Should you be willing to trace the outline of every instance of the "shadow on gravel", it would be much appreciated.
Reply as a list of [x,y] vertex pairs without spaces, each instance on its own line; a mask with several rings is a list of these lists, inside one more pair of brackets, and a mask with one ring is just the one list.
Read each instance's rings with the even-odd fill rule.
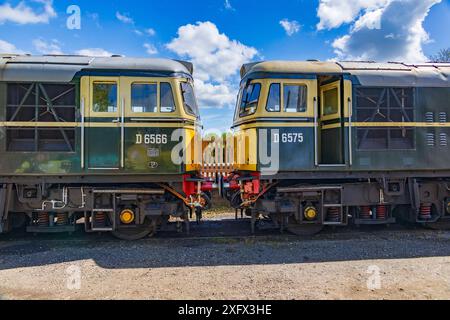
[[[326,230],[322,234],[305,239],[276,233],[260,233],[268,236],[248,237],[248,230],[243,228],[248,225],[244,220],[238,229],[235,224],[228,225],[232,230],[226,230],[228,223],[211,221],[200,226],[193,226],[191,238],[175,234],[162,235],[156,239],[147,239],[135,242],[118,241],[108,235],[103,235],[78,233],[71,236],[49,235],[35,237],[26,234],[0,237],[0,270],[49,265],[62,263],[77,264],[81,261],[92,260],[101,268],[110,269],[207,267],[224,266],[240,266],[244,268],[256,265],[274,265],[392,259],[405,259],[450,256],[450,233],[413,229],[372,229],[342,230]],[[223,234],[227,234],[227,238],[207,238]]]

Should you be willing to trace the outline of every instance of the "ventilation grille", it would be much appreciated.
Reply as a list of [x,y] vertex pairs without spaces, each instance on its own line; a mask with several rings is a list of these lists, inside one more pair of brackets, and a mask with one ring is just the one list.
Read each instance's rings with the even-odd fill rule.
[[446,147],[448,146],[448,142],[447,133],[441,133],[440,136],[439,141],[440,139],[440,146]]
[[435,134],[433,133],[427,133],[426,136],[427,146],[434,147],[436,145],[435,138]]

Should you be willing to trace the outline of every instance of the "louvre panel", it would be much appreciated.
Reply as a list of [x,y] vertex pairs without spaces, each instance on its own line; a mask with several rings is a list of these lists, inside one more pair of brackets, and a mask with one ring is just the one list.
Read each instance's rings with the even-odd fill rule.
[[[6,120],[12,124],[17,123],[17,127],[10,127],[7,131],[7,151],[14,152],[73,152],[75,143],[76,101],[76,86],[72,84],[16,83],[11,83],[7,85],[7,109]],[[44,127],[31,127],[35,123],[49,123]],[[73,123],[74,127],[67,127],[67,123]],[[24,125],[21,123],[30,123],[30,125]]]

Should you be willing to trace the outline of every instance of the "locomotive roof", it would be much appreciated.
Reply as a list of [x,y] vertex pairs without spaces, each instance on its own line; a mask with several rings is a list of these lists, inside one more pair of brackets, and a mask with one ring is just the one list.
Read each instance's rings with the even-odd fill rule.
[[165,59],[131,58],[118,56],[104,57],[72,56],[40,56],[18,55],[0,55],[0,81],[31,81],[54,82],[70,82],[79,72],[94,71],[120,71],[141,72],[170,75],[173,74],[184,74],[190,76],[193,74],[193,66],[191,63],[182,61]]
[[347,75],[356,77],[360,84],[364,86],[394,86],[431,87],[450,87],[450,63],[432,63],[410,64],[394,62],[383,63],[369,62],[354,62],[350,61],[344,62],[299,61],[266,61],[247,64],[242,67],[241,72],[241,77],[246,78],[258,74],[324,74]]

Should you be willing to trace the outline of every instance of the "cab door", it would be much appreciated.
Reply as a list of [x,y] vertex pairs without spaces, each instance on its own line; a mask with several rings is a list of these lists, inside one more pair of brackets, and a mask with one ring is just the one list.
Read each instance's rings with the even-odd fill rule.
[[340,80],[320,86],[320,109],[318,126],[319,128],[319,143],[320,165],[345,165],[345,157],[344,152],[345,148],[344,141],[344,127],[342,95],[341,84],[341,80]]
[[90,77],[89,82],[90,95],[87,107],[87,118],[85,119],[86,133],[86,144],[85,148],[87,167],[90,170],[121,170],[124,166],[123,152],[124,134],[124,99],[121,93],[121,82],[119,77]]

